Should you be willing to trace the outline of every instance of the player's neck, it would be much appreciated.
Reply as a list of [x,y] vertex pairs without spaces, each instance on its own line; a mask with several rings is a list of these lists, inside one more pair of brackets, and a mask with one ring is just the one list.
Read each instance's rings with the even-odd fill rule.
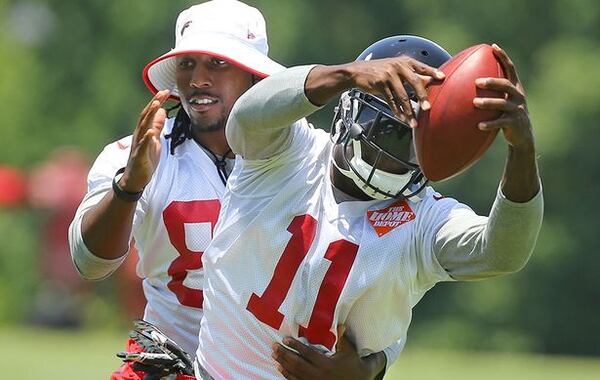
[[216,155],[221,157],[225,155],[229,158],[234,158],[234,155],[231,151],[226,139],[225,134],[223,130],[217,130],[208,132],[196,133],[192,130],[192,136],[195,141],[203,147],[211,152]]

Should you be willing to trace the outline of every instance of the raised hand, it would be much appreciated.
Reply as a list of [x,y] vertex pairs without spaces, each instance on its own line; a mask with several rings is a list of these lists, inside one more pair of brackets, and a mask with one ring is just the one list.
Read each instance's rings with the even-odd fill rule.
[[138,122],[133,134],[131,150],[127,165],[124,173],[118,184],[126,191],[134,193],[142,191],[149,182],[158,165],[161,147],[160,140],[160,135],[166,119],[166,111],[161,107],[169,96],[169,90],[164,90],[157,93],[140,114]]
[[511,147],[521,150],[533,150],[534,145],[534,141],[531,123],[527,108],[525,91],[518,77],[514,64],[503,49],[494,43],[493,50],[495,55],[498,59],[506,75],[506,78],[480,78],[475,81],[478,88],[499,91],[505,94],[504,98],[474,98],[473,103],[477,108],[484,109],[501,111],[502,113],[500,117],[494,120],[479,123],[479,129],[486,131],[501,129],[506,140]]
[[434,80],[443,80],[445,76],[443,72],[427,65],[412,58],[404,56],[368,61],[357,61],[352,63],[353,78],[355,86],[368,93],[381,95],[386,101],[392,110],[400,119],[413,127],[417,125],[415,114],[411,104],[410,99],[403,84],[406,83],[412,87],[422,109],[427,110],[431,108],[428,100],[426,87]]
[[508,156],[501,184],[502,193],[510,200],[514,202],[526,202],[533,198],[540,190],[540,186],[532,127],[527,108],[525,91],[519,79],[514,64],[504,51],[494,43],[493,50],[495,55],[501,64],[507,78],[480,78],[476,80],[476,84],[479,88],[499,91],[505,94],[503,98],[475,98],[472,104],[481,109],[497,110],[503,113],[497,119],[480,123],[478,127],[482,130],[487,131],[501,129],[505,139],[509,145]]

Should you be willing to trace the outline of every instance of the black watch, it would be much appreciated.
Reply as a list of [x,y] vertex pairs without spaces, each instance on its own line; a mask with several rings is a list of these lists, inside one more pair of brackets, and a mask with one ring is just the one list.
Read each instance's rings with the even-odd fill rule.
[[125,168],[123,167],[118,170],[113,178],[112,187],[113,191],[118,198],[124,201],[129,202],[135,202],[139,200],[143,194],[143,190],[139,192],[132,193],[124,190],[120,187],[118,183],[124,172]]

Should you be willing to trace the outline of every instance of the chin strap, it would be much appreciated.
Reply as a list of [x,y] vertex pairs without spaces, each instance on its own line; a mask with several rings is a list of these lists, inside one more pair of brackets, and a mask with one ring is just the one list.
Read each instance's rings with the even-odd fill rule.
[[399,174],[389,173],[375,168],[362,159],[360,141],[353,139],[352,144],[354,155],[349,161],[344,154],[344,158],[350,170],[341,168],[333,158],[333,163],[343,175],[349,178],[367,195],[372,198],[382,200],[394,198],[393,193],[404,197],[412,201],[417,202],[423,198],[422,191],[427,183],[420,172],[410,171],[405,174]]
[[[332,158],[333,164],[340,172],[342,174],[352,180],[359,189],[368,196],[377,200],[383,200],[392,199],[395,197],[388,196],[377,191],[372,187],[363,182],[353,171],[344,169],[339,166],[334,158]],[[421,201],[425,196],[425,187],[428,181],[422,183],[410,185],[403,193],[402,196],[408,200],[415,203]],[[344,192],[343,188],[338,190]]]
[[[368,196],[374,199],[381,200],[385,200],[395,198],[377,191],[375,187],[364,182],[354,171],[342,168],[336,161],[334,157],[331,157],[333,165],[339,170],[342,175],[352,180],[359,189]],[[425,194],[424,190],[428,181],[426,180],[418,183],[409,185],[401,194],[403,197],[413,202],[419,202],[424,198]]]

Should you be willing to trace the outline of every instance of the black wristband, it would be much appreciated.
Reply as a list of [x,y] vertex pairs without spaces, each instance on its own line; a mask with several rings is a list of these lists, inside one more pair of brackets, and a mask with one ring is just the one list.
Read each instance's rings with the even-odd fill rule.
[[120,179],[119,175],[125,172],[125,168],[123,167],[116,172],[112,182],[112,187],[113,191],[118,198],[124,201],[129,202],[135,202],[139,200],[143,194],[143,190],[139,192],[134,193],[128,192],[124,190],[119,186],[117,176]]

